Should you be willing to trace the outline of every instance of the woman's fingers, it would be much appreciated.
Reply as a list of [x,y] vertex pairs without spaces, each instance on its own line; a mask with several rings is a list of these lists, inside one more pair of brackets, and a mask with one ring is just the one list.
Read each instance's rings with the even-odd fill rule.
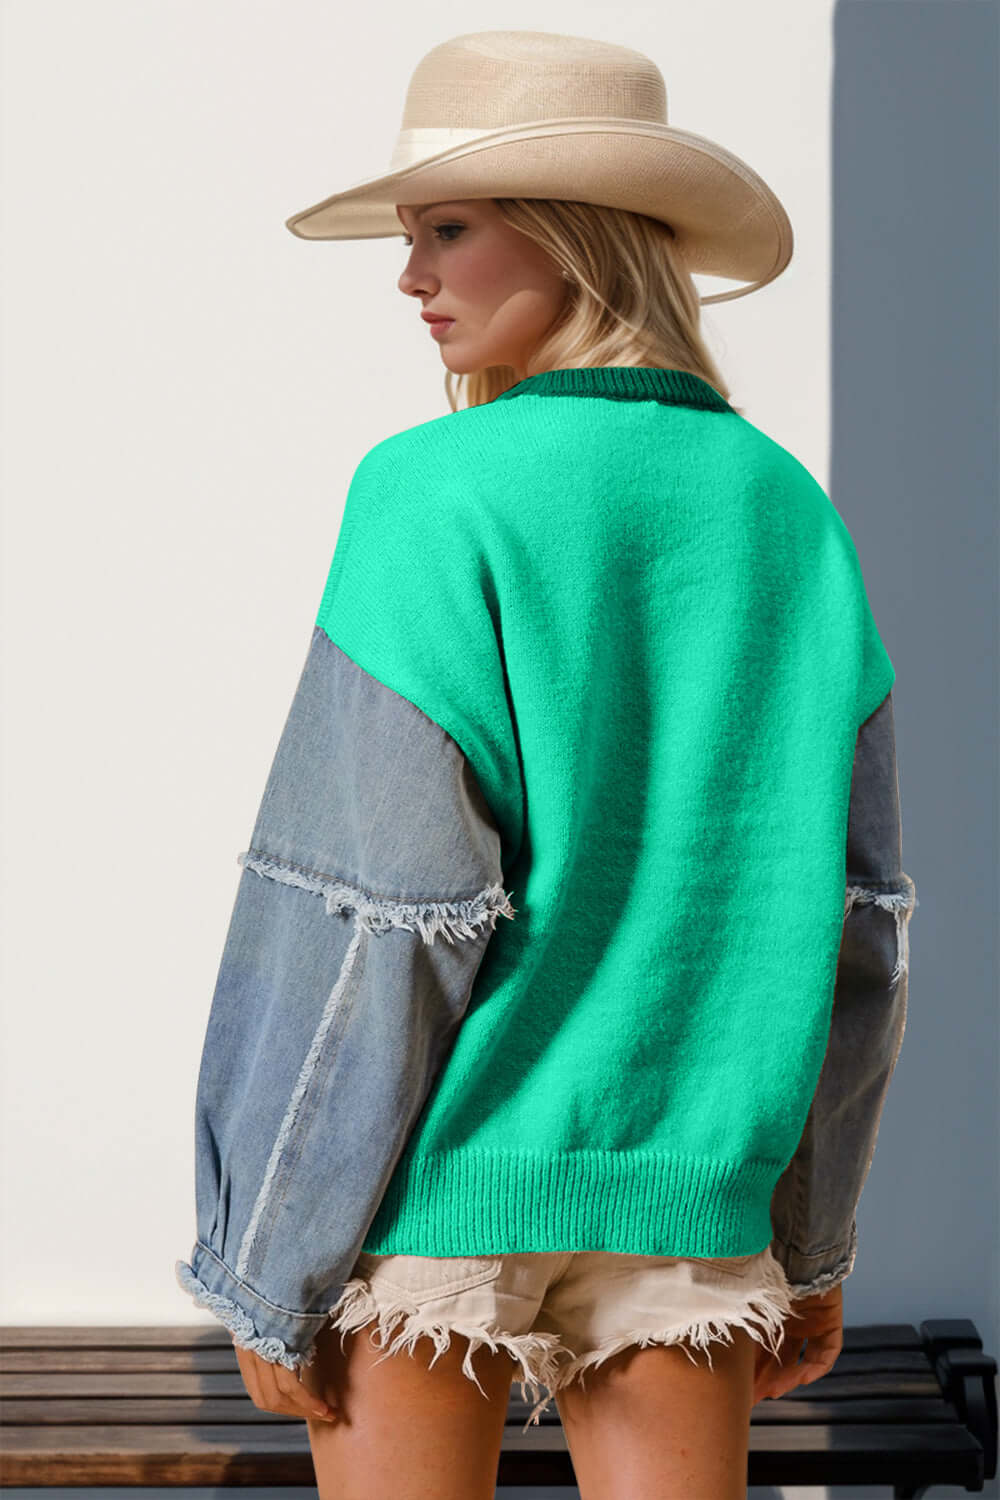
[[798,1362],[802,1351],[804,1341],[786,1329],[778,1355],[773,1355],[767,1347],[762,1345],[758,1353],[755,1370],[754,1402],[776,1396],[793,1386],[797,1378],[789,1376],[788,1371],[799,1368]]
[[234,1340],[236,1356],[247,1393],[256,1407],[276,1414],[298,1417],[304,1420],[335,1419],[335,1409],[320,1396],[309,1391],[300,1376],[300,1372],[264,1360],[253,1352],[237,1345]]
[[277,1364],[267,1367],[274,1372],[273,1379],[278,1401],[285,1399],[287,1414],[300,1416],[303,1420],[321,1418],[332,1418],[332,1410],[322,1398],[307,1390],[298,1370],[291,1370]]
[[842,1348],[842,1331],[838,1328],[804,1340],[800,1337],[789,1337],[787,1332],[777,1359],[763,1346],[758,1355],[755,1369],[754,1404],[763,1399],[781,1397],[800,1385],[810,1384],[829,1372],[834,1366]]
[[774,1358],[767,1349],[762,1349],[755,1373],[755,1399],[775,1398],[786,1394],[800,1385],[812,1383],[833,1368],[843,1346],[843,1315],[842,1286],[838,1285],[829,1291],[797,1300],[788,1320],[778,1357]]

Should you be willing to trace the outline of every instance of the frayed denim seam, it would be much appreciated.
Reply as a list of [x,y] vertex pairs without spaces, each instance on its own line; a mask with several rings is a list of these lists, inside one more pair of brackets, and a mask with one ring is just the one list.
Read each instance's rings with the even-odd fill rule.
[[452,943],[456,937],[475,937],[486,923],[492,931],[498,914],[512,918],[513,910],[499,883],[480,892],[475,898],[456,902],[404,902],[371,898],[367,893],[345,883],[318,878],[272,858],[247,851],[238,855],[238,864],[258,875],[325,896],[326,911],[331,915],[345,909],[355,912],[355,931],[305,1057],[275,1139],[262,1182],[238,1254],[235,1273],[241,1280],[246,1274],[258,1230],[302,1102],[334,1020],[342,1015],[342,1000],[352,975],[359,950],[366,933],[383,933],[395,927],[419,931],[424,942],[430,944],[439,930]]
[[335,983],[328,997],[291,1094],[273,1145],[263,1179],[239,1251],[235,1268],[235,1275],[241,1279],[246,1275],[254,1242],[281,1160],[295,1124],[300,1105],[319,1060],[323,1045],[334,1020],[341,1015],[341,1001],[350,980],[360,946],[364,938],[364,926],[358,921]]
[[901,872],[898,881],[889,884],[882,882],[870,885],[854,884],[846,886],[844,916],[845,921],[856,904],[874,904],[894,914],[896,926],[896,959],[890,983],[896,985],[909,968],[909,954],[908,923],[914,909],[918,903],[914,883],[905,872]]
[[270,856],[250,850],[237,855],[238,864],[261,875],[324,896],[327,913],[332,915],[346,909],[354,911],[361,924],[376,935],[397,927],[419,932],[425,942],[432,943],[438,931],[451,943],[457,938],[475,937],[485,923],[494,929],[497,915],[513,920],[515,912],[500,882],[485,888],[470,898],[449,901],[443,900],[405,901],[381,897],[337,879],[318,876]]

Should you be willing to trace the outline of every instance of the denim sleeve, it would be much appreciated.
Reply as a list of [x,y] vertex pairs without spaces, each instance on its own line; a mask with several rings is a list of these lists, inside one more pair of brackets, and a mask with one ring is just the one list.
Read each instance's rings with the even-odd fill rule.
[[916,903],[915,886],[901,866],[901,833],[892,692],[859,728],[852,779],[847,836],[845,920],[836,976],[829,1040],[821,1072],[801,1140],[771,1199],[772,1252],[783,1265],[794,1299],[831,1290],[853,1271],[857,1246],[856,1209],[872,1162],[883,1106],[902,1043],[907,1011],[909,918]]
[[413,704],[368,675],[316,625],[246,851],[207,1022],[196,1093],[195,1124],[196,1239],[189,1262],[175,1262],[178,1284],[229,1329],[235,1343],[289,1369],[313,1362],[315,1340],[343,1289],[403,1148],[462,1023],[481,961],[499,915],[514,917],[502,884],[499,834],[467,761],[452,738]]

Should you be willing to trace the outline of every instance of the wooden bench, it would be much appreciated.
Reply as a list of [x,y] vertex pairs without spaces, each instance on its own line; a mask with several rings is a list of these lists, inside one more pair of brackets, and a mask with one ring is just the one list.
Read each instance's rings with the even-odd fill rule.
[[[179,1486],[316,1485],[305,1422],[258,1410],[246,1394],[228,1331],[217,1323],[204,1327],[7,1327],[0,1329],[2,1349],[0,1448],[4,1486]],[[969,1320],[934,1320],[921,1323],[847,1327],[838,1363],[825,1377],[780,1399],[760,1402],[751,1415],[749,1485],[892,1485],[896,1497],[919,1497],[939,1483],[980,1490],[997,1469],[996,1360],[984,1353],[975,1325]],[[503,1486],[575,1485],[575,1478],[555,1405],[527,1433],[521,1432],[530,1411],[514,1382],[497,1482]]]

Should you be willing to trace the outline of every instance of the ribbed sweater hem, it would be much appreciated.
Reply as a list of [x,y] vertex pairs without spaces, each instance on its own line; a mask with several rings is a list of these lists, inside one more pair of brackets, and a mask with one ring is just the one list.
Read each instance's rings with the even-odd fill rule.
[[593,1250],[660,1256],[731,1256],[759,1253],[772,1241],[770,1201],[786,1162],[758,1159],[739,1163],[671,1155],[653,1150],[590,1149],[560,1152],[464,1149],[400,1159],[361,1249],[366,1253],[445,1256]]

